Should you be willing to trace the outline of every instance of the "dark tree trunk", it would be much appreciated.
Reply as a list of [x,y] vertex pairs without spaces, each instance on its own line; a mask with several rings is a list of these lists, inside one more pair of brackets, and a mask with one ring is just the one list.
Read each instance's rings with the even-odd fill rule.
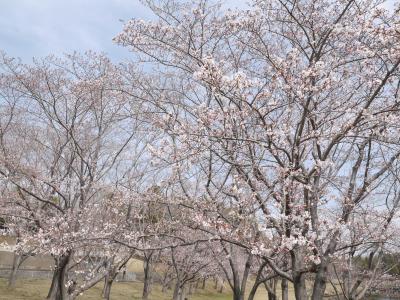
[[203,278],[202,287],[202,289],[205,289],[206,285],[206,278]]
[[50,289],[48,294],[47,299],[52,300],[68,300],[69,298],[68,291],[65,285],[67,278],[68,264],[70,259],[71,253],[66,253],[65,255],[61,256],[56,259],[56,267],[54,272]]
[[244,297],[241,292],[240,289],[236,289],[238,290],[233,290],[233,300],[244,300]]
[[224,280],[222,280],[220,284],[220,287],[218,291],[220,293],[222,293],[224,288]]
[[167,273],[169,272],[167,271],[164,276],[162,282],[162,292],[164,293],[168,290],[166,289],[171,289],[171,280],[172,282],[171,274]]
[[[293,281],[295,296],[296,300],[307,300],[307,295],[306,284],[305,275],[302,273],[298,273],[293,277],[294,281]],[[323,298],[319,299],[320,300]]]
[[325,293],[326,286],[327,280],[327,263],[322,262],[319,267],[319,269],[315,277],[313,289],[312,300],[317,300],[322,299]]
[[268,297],[268,300],[276,300],[275,294],[272,293],[268,291],[267,293]]
[[180,295],[179,300],[185,300],[188,299],[184,296],[186,296],[186,288],[185,286],[181,286],[180,291]]
[[144,284],[143,288],[142,299],[147,300],[149,295],[151,291],[152,277],[152,273],[151,256],[144,260]]
[[58,299],[57,295],[58,291],[58,280],[59,274],[58,276],[59,271],[56,266],[56,269],[54,270],[51,284],[50,289],[46,298],[47,299]]
[[70,256],[68,253],[67,255],[62,257],[61,260],[61,267],[59,275],[59,283],[60,297],[61,295],[60,300],[68,300],[69,298],[67,288],[65,285],[67,281],[67,277],[68,265],[70,257]]
[[254,300],[255,295],[260,284],[260,282],[256,282],[253,286],[251,290],[250,291],[248,298],[248,300]]
[[108,275],[107,275],[105,279],[105,281],[103,291],[103,298],[107,300],[110,300],[111,295],[111,291],[112,285],[114,281],[114,278],[109,278],[112,276]]
[[245,291],[249,274],[250,274],[250,270],[252,263],[253,256],[249,254],[246,261],[245,266],[242,277],[240,275],[235,261],[231,258],[229,258],[229,263],[232,275],[232,278],[230,286],[231,286],[233,294],[233,300],[244,300],[245,296]]
[[250,274],[250,269],[252,264],[253,256],[249,255],[245,264],[245,267],[243,272],[243,276],[240,282],[240,277],[238,273],[237,272],[236,268],[232,268],[232,271],[234,279],[233,281],[234,283],[234,299],[237,300],[244,300],[245,295],[245,291],[249,274]]
[[265,282],[264,281],[264,285],[267,291],[267,299],[271,300],[275,300],[277,299],[277,295],[276,291],[277,283],[276,279],[271,279]]
[[[109,300],[111,299],[111,291],[113,283],[115,280],[118,274],[118,266],[113,266],[114,259],[111,259],[113,260],[107,262],[107,266],[106,266],[108,271],[104,281],[103,293],[102,294],[104,299]],[[127,261],[122,265],[119,267],[123,267]]]
[[284,277],[281,281],[281,288],[282,296],[282,300],[288,300],[288,283],[287,279],[284,279]]
[[[294,288],[295,298],[297,300],[307,300],[308,298],[306,286],[306,278],[305,273],[300,271],[304,268],[304,255],[305,251],[302,246],[297,249],[291,251],[291,263],[293,283]],[[319,299],[320,300],[323,298]]]
[[180,288],[180,283],[178,280],[175,285],[174,291],[173,294],[173,300],[180,300],[180,292],[181,286]]
[[8,284],[8,286],[12,288],[15,286],[18,270],[21,263],[22,258],[20,254],[14,253],[13,264],[12,269],[10,273]]

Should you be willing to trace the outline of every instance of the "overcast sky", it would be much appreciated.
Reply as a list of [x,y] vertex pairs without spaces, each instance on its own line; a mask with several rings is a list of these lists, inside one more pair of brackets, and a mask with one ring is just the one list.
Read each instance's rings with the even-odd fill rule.
[[122,28],[122,20],[127,20],[133,17],[148,17],[150,12],[137,0],[0,0],[0,48],[7,52],[9,56],[21,57],[25,60],[29,60],[33,57],[44,56],[50,54],[60,54],[77,50],[82,51],[89,50],[104,51],[114,58],[123,58],[130,54],[127,50],[112,43],[112,39]]
[[[139,17],[148,19],[151,15],[148,9],[141,4],[139,0],[0,0],[0,49],[5,51],[9,56],[20,57],[27,63],[33,57],[40,57],[52,54],[58,55],[76,50],[81,51],[89,50],[104,51],[114,59],[120,60],[129,57],[128,50],[112,43],[112,38],[121,31],[123,24],[121,20],[127,20]],[[240,0],[229,0],[230,4],[244,3]]]
[[[41,57],[50,54],[56,54],[69,53],[75,50],[82,51],[88,50],[103,51],[109,54],[114,59],[119,60],[130,57],[127,49],[113,44],[112,39],[122,28],[122,20],[139,17],[148,19],[152,13],[137,0],[0,0],[0,49],[6,51],[9,56],[20,57],[27,62],[33,57]],[[245,0],[227,0],[230,6],[244,5]]]

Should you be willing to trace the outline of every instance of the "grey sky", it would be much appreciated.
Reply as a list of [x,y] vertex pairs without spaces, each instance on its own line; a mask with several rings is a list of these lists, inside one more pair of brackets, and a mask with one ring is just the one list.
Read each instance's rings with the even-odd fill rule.
[[[29,61],[33,57],[40,57],[52,54],[58,55],[71,52],[75,50],[82,51],[88,50],[103,51],[107,53],[113,58],[119,60],[129,57],[128,50],[113,44],[111,40],[122,28],[122,20],[127,20],[134,17],[148,18],[151,14],[138,0],[0,0],[0,49],[6,51],[9,56],[20,57],[25,61]],[[230,6],[244,6],[245,0],[227,0]]]
[[[107,53],[113,58],[119,60],[130,56],[128,50],[112,43],[112,39],[122,28],[122,20],[127,20],[134,17],[148,18],[151,14],[148,9],[141,4],[139,0],[0,0],[0,49],[5,51],[9,56],[20,57],[25,61],[29,61],[33,57],[40,57],[52,54],[58,55],[71,52],[75,50],[82,51],[88,50],[103,51]],[[229,0],[233,4],[239,4],[245,2],[240,0]]]
[[91,49],[97,51],[104,51],[114,58],[122,58],[128,55],[127,50],[113,44],[111,40],[122,28],[121,20],[127,20],[133,17],[148,17],[150,12],[137,0],[0,0],[0,33],[1,49],[5,50],[9,55],[19,57],[28,60],[35,56],[44,56],[50,54],[59,54],[76,50],[83,51]]

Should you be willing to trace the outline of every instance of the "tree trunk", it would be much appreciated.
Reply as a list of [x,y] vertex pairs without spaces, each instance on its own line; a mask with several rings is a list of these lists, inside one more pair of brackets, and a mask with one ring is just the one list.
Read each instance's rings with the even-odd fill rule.
[[343,284],[344,294],[348,299],[350,295],[350,287],[351,285],[350,280],[350,276],[349,271],[343,271],[342,278]]
[[173,294],[173,300],[180,300],[180,283],[178,280],[175,285],[175,286]]
[[57,294],[59,290],[58,287],[58,280],[59,274],[58,276],[59,271],[56,266],[56,269],[54,270],[51,284],[50,289],[46,298],[47,299],[58,299]]
[[[111,291],[113,283],[118,274],[118,266],[113,266],[114,259],[111,259],[113,260],[107,262],[107,269],[108,271],[106,276],[105,277],[104,285],[103,290],[103,298],[107,300],[110,300],[111,295]],[[126,263],[125,261],[124,265]]]
[[167,290],[168,286],[170,283],[169,274],[167,270],[164,274],[162,282],[162,291],[164,294]]
[[245,264],[245,266],[241,280],[240,286],[239,287],[239,283],[240,278],[237,273],[236,275],[237,277],[237,281],[235,280],[234,279],[234,284],[238,283],[238,288],[240,292],[239,300],[244,300],[245,296],[245,291],[248,279],[248,277],[250,274],[250,270],[252,263],[253,259],[253,255],[249,255]]
[[194,287],[193,289],[194,284],[192,283],[190,283],[189,286],[188,294],[191,295],[193,294],[193,291]]
[[113,278],[109,278],[112,276],[108,275],[105,277],[105,281],[103,291],[103,298],[107,300],[110,300],[112,284],[113,284],[114,280]]
[[12,288],[15,286],[18,270],[21,263],[21,255],[14,253],[14,256],[12,269],[10,273],[8,284],[8,286]]
[[240,289],[241,288],[237,288],[233,290],[233,300],[244,300],[244,296]]
[[282,299],[283,300],[288,300],[288,283],[287,279],[282,278],[281,283]]
[[[306,285],[305,274],[303,273],[298,273],[293,276],[294,281],[293,282],[295,295],[295,299],[298,300],[307,300],[307,292]],[[321,300],[322,298],[318,299]]]
[[71,254],[67,253],[61,256],[56,259],[56,267],[53,275],[52,282],[47,298],[47,299],[52,300],[68,300],[69,298],[67,287],[65,286],[67,279],[68,264]]
[[206,279],[204,276],[202,284],[202,289],[205,289],[206,285]]
[[61,295],[60,300],[69,300],[69,297],[66,285],[65,285],[67,281],[67,273],[70,256],[68,253],[67,255],[62,257],[61,260],[61,267],[59,275],[59,283],[60,297]]
[[180,291],[180,295],[179,299],[181,300],[185,300],[188,299],[184,296],[186,296],[185,287],[186,286],[181,286]]
[[268,297],[268,300],[276,300],[276,298],[275,294],[272,293],[268,291],[267,293]]
[[142,299],[147,300],[149,295],[151,291],[152,278],[151,267],[151,256],[150,258],[144,261],[144,284],[143,288]]
[[223,292],[224,286],[224,280],[222,280],[220,284],[220,287],[218,292],[221,293]]
[[[305,251],[306,251],[304,247],[300,247],[295,250],[291,250],[291,260],[292,274],[293,282],[295,297],[296,300],[307,300],[308,298],[307,293],[306,282],[306,278],[305,273],[300,271],[304,268],[304,255]],[[320,300],[323,298],[319,299]]]
[[260,284],[260,282],[256,282],[253,286],[251,290],[250,291],[248,298],[248,300],[254,300],[255,295]]
[[276,279],[271,279],[269,280],[264,282],[264,285],[267,291],[267,295],[269,300],[275,300],[277,299],[276,292]]
[[252,264],[252,260],[253,256],[249,255],[245,264],[245,268],[244,268],[242,277],[240,277],[237,267],[236,268],[235,263],[231,258],[229,259],[232,273],[232,281],[233,289],[232,287],[233,296],[233,300],[244,300],[245,295],[245,291],[248,277],[250,273],[250,269]]
[[327,280],[326,276],[327,272],[327,263],[323,262],[319,265],[319,269],[315,277],[313,289],[312,300],[317,300],[322,299],[325,293],[326,286]]

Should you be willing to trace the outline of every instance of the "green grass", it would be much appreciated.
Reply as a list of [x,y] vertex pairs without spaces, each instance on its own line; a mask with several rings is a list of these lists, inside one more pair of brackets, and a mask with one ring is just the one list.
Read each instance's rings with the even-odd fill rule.
[[[22,279],[18,280],[15,288],[10,290],[7,286],[7,280],[0,278],[0,300],[44,300],[50,285],[50,280],[32,279]],[[117,282],[113,285],[111,297],[114,300],[124,300],[141,299],[141,296],[143,284],[140,282],[127,282],[121,283]],[[219,293],[212,287],[213,283],[208,283],[205,289],[197,289],[193,295],[186,296],[191,300],[231,300],[232,296],[227,287],[225,289],[223,293]],[[102,283],[99,283],[77,299],[82,300],[101,300]],[[172,291],[168,291],[167,294],[162,294],[160,285],[154,285],[149,300],[168,300],[172,298]],[[263,300],[267,299],[266,293],[264,288],[260,287],[255,299],[258,300]],[[295,299],[292,295],[289,299]]]
[[[0,279],[0,300],[44,300],[50,285],[50,280],[26,279],[17,281],[16,287],[13,289],[7,288],[7,279]],[[120,283],[116,282],[113,286],[111,295],[113,300],[124,300],[141,299],[141,296],[143,284],[139,282],[128,282]],[[231,299],[231,295],[226,292],[221,294],[209,287],[204,290],[198,289],[195,295],[188,297],[193,300],[202,300],[206,299],[225,300]],[[101,299],[102,284],[99,284],[87,291],[77,299],[84,300],[94,300]],[[157,300],[172,299],[172,291],[168,291],[168,294],[162,294],[160,285],[154,285],[151,293],[150,300]]]
[[[15,288],[11,289],[7,287],[7,280],[0,278],[0,300],[44,300],[50,287],[50,279],[18,279]],[[143,284],[142,282],[115,282],[113,285],[111,295],[112,300],[128,300],[141,299]],[[232,300],[232,294],[227,283],[225,283],[225,287],[223,293],[219,293],[213,288],[214,284],[208,281],[205,289],[196,289],[193,295],[187,295],[187,298],[191,300]],[[101,300],[101,294],[103,286],[103,282],[100,282],[77,299],[82,300]],[[149,300],[168,300],[172,298],[172,291],[168,290],[166,294],[162,294],[160,285],[154,283]],[[140,278],[143,273],[143,262],[136,259],[131,259],[127,265],[127,270],[131,272],[135,272]],[[261,285],[254,300],[263,300],[267,299],[265,288]],[[290,288],[289,293],[289,300],[294,299],[292,290]],[[29,266],[34,264],[36,258],[32,258],[29,263]],[[251,282],[249,282],[247,289],[251,289]],[[280,294],[279,287],[278,294]]]

